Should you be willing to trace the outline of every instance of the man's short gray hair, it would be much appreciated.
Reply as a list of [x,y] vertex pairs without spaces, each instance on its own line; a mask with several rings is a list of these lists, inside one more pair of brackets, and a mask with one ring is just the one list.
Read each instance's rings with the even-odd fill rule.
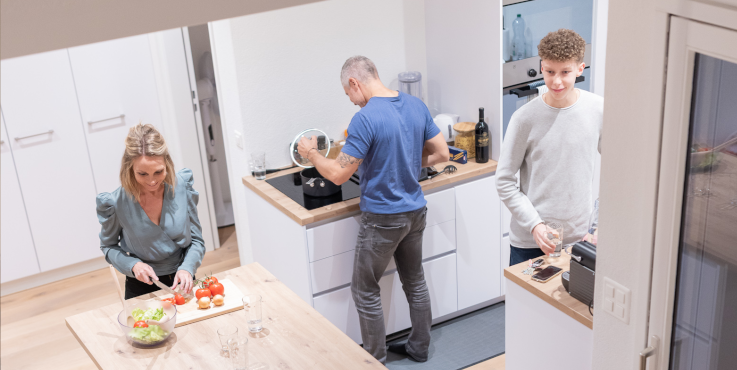
[[354,56],[347,59],[342,68],[341,73],[341,82],[344,87],[349,86],[349,78],[354,78],[360,82],[366,84],[369,80],[378,79],[378,73],[375,65],[369,58],[362,56]]

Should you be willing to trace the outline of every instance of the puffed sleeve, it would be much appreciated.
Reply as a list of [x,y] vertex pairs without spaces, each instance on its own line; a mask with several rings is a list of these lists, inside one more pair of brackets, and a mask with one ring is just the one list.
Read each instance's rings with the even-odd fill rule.
[[191,244],[186,250],[184,259],[178,270],[186,270],[194,277],[196,271],[200,266],[206,250],[204,244],[204,240],[202,236],[202,228],[198,217],[197,206],[199,199],[199,193],[193,187],[193,175],[190,169],[184,168],[178,174],[179,180],[184,182],[187,193],[189,223],[191,239]]
[[105,257],[106,261],[111,264],[119,271],[127,276],[134,277],[132,270],[133,266],[140,260],[125,253],[119,245],[122,229],[115,212],[115,203],[113,197],[110,193],[101,193],[96,198],[98,220],[101,225],[101,230],[99,236],[101,244],[100,248]]

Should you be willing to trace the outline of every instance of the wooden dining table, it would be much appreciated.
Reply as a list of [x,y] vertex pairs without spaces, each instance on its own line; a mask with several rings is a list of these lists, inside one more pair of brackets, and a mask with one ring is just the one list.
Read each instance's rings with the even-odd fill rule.
[[[258,263],[252,263],[214,275],[219,279],[230,279],[245,294],[258,294],[262,296],[263,320],[263,331],[255,334],[249,332],[245,313],[243,309],[177,327],[168,339],[158,346],[147,348],[130,345],[117,322],[117,316],[122,308],[120,303],[98,308],[66,318],[66,325],[99,369],[232,369],[230,359],[222,356],[217,330],[222,327],[233,325],[237,327],[239,336],[248,338],[249,369],[387,369],[383,365],[288,288]],[[129,300],[144,299],[166,294],[161,291]]]

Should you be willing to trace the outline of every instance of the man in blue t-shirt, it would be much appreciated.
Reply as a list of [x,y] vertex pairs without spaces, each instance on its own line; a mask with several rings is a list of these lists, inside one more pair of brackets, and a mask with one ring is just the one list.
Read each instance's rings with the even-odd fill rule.
[[403,354],[416,361],[427,362],[432,315],[429,295],[422,266],[422,235],[425,228],[426,202],[418,180],[422,168],[448,161],[449,153],[447,145],[424,103],[419,98],[386,88],[379,79],[375,64],[365,56],[354,56],[346,61],[341,72],[342,85],[351,102],[362,108],[351,120],[345,145],[336,160],[326,159],[317,150],[315,138],[302,138],[298,148],[300,155],[310,160],[324,177],[338,185],[347,181],[355,171],[359,169],[361,191],[360,208],[362,212],[361,223],[355,252],[351,291],[359,316],[364,349],[384,364],[387,355],[385,327],[381,302],[379,281],[393,256],[409,304],[412,327],[407,343],[388,347],[389,351]]

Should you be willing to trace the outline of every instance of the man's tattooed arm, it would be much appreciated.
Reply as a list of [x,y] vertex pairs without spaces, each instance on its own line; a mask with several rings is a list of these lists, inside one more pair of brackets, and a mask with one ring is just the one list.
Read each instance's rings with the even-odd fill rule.
[[340,164],[341,168],[346,168],[347,166],[355,164],[360,165],[363,161],[363,159],[358,159],[356,158],[341,152],[337,158],[337,162]]

